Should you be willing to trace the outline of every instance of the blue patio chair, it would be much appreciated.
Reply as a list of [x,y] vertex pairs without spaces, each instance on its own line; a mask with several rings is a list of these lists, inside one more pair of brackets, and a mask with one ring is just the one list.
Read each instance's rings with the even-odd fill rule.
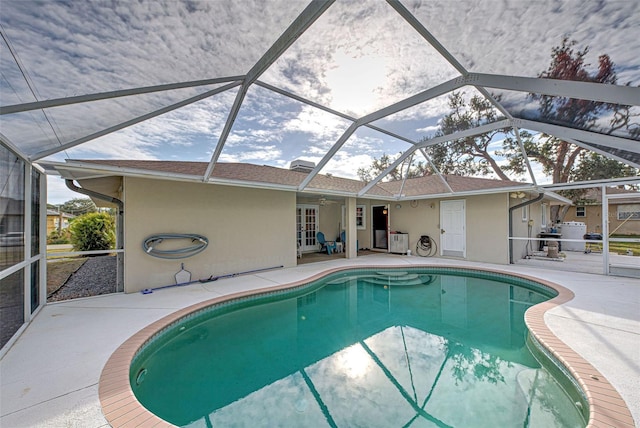
[[327,241],[325,238],[324,234],[321,232],[317,232],[316,236],[317,240],[321,245],[321,252],[325,250],[326,248],[327,254],[332,254],[332,252],[336,250],[336,245],[334,241]]
[[[346,232],[343,230],[340,234],[340,239],[343,244],[343,251],[347,252],[346,251]],[[358,251],[359,241],[355,241],[357,242],[356,251]]]

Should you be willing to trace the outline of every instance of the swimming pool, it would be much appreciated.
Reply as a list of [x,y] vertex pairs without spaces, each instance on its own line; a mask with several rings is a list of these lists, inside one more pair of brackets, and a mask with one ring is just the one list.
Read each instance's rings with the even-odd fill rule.
[[[528,351],[524,313],[529,307],[553,297],[556,291],[535,282],[504,275],[460,269],[433,268],[425,269],[386,269],[341,271],[315,282],[290,289],[237,299],[198,309],[158,332],[136,352],[129,373],[132,390],[140,402],[152,412],[175,425],[190,426],[514,426],[586,426],[586,401],[576,386],[535,347],[534,352],[545,367]],[[548,367],[558,380],[549,374]]]

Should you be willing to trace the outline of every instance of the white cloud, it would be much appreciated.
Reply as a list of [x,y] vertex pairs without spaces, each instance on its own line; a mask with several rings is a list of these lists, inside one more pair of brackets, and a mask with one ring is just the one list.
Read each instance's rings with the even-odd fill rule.
[[76,159],[106,158],[107,159],[128,159],[151,160],[159,158],[156,155],[158,143],[147,139],[144,135],[134,131],[129,130],[125,130],[117,133],[111,134],[73,148],[66,151],[69,158]]
[[219,160],[223,162],[244,162],[257,163],[277,160],[282,156],[282,152],[274,146],[270,146],[266,147],[261,147],[251,151],[245,151],[234,153],[221,153]]
[[[94,2],[5,2],[0,22],[42,99],[246,73],[308,3],[266,0],[262,1],[142,2],[119,3],[115,6]],[[359,117],[460,75],[446,60],[384,1],[336,2],[261,76],[261,80]],[[470,2],[432,2],[415,0],[404,4],[468,71],[534,76],[548,67],[551,50],[565,35],[592,49],[586,61],[595,66],[599,54],[608,53],[620,71],[620,83],[640,83],[637,55],[640,45],[637,31],[640,13],[640,2],[611,0],[606,2],[505,1],[497,8],[493,0]],[[321,158],[347,128],[349,122],[254,86],[249,91],[220,159],[258,159],[282,165],[301,153]],[[73,157],[89,157],[207,159],[216,145],[235,95],[233,90],[68,150]],[[199,90],[187,89],[48,109],[49,114],[64,143],[193,95]],[[448,111],[447,94],[381,120],[401,135],[436,130],[431,124]],[[344,153],[356,160],[397,152],[393,142],[354,137],[339,151],[335,161],[346,168]],[[3,96],[28,102],[33,99],[17,67],[9,61],[2,61]],[[45,138],[36,125],[29,133],[6,131],[13,141],[25,141],[25,152]],[[519,94],[505,93],[515,108],[538,107]],[[20,123],[6,119],[2,126],[9,128]]]
[[285,121],[282,127],[283,131],[305,133],[311,135],[311,141],[316,142],[329,140],[334,142],[342,135],[349,125],[349,122],[341,118],[305,104],[297,115]]
[[439,125],[435,125],[431,126],[428,126],[421,128],[416,129],[417,132],[420,132],[426,134],[430,134],[440,129]]
[[67,188],[65,182],[61,177],[57,176],[47,176],[47,203],[58,205],[75,198],[82,198],[87,197],[78,193],[74,192]]
[[396,13],[384,2],[362,2],[356,7],[351,3],[336,3],[265,73],[264,80],[341,111],[357,116],[372,112],[451,78],[458,74],[449,64]]

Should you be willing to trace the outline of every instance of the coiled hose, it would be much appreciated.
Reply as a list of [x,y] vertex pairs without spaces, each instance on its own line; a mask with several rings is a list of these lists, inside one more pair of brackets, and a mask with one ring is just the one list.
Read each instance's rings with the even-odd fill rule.
[[437,245],[434,240],[433,240],[428,236],[424,235],[420,237],[420,238],[416,245],[416,254],[423,257],[429,257],[434,256],[437,252]]
[[[143,250],[148,254],[154,257],[169,259],[179,259],[193,256],[203,251],[208,245],[209,241],[205,236],[194,234],[158,234],[150,236],[143,241]],[[157,248],[159,244],[166,240],[171,240],[174,239],[180,239],[185,240],[189,239],[193,245],[186,246],[182,248],[178,248],[163,250]]]

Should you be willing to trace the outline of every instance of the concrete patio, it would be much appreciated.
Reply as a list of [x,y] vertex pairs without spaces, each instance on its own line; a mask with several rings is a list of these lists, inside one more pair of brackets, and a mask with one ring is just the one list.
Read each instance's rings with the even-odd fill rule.
[[198,302],[234,292],[284,284],[311,276],[328,268],[342,266],[391,265],[453,265],[490,268],[533,276],[563,285],[575,292],[575,299],[545,314],[545,321],[554,333],[605,375],[618,391],[630,409],[637,426],[640,416],[640,279],[606,276],[521,265],[496,265],[383,254],[373,254],[352,259],[338,259],[206,283],[157,291],[152,294],[117,294],[76,300],[46,305],[0,362],[1,389],[0,404],[0,427],[74,427],[93,428],[109,426],[102,414],[98,396],[98,382],[102,368],[110,356],[121,343],[146,325],[174,311]]

